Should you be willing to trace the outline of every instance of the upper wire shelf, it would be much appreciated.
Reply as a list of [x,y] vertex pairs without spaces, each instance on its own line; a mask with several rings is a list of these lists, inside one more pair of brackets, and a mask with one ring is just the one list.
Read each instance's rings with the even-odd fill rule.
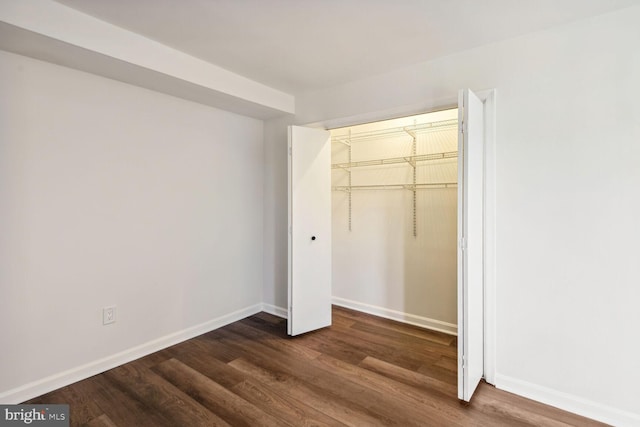
[[437,130],[441,130],[452,127],[457,127],[458,121],[457,119],[450,119],[441,121],[426,123],[376,130],[360,132],[355,132],[348,134],[335,135],[331,138],[333,142],[339,142],[348,145],[352,142],[380,138],[385,138],[407,134],[414,136],[417,134]]

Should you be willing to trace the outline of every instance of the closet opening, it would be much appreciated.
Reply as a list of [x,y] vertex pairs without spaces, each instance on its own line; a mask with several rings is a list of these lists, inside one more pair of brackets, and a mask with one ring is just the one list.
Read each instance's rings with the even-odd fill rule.
[[[457,334],[457,309],[458,119],[458,108],[346,127],[331,130],[332,299],[334,304],[452,335]],[[457,360],[453,355],[450,364],[454,374]]]

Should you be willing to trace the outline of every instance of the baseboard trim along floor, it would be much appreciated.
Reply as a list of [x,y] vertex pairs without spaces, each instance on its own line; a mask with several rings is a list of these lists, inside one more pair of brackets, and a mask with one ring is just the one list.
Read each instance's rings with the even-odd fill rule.
[[0,402],[7,404],[16,404],[100,373],[187,340],[219,328],[260,312],[263,308],[262,304],[256,304],[250,306],[185,329],[147,342],[129,349],[44,378],[40,380],[28,383],[0,394]]

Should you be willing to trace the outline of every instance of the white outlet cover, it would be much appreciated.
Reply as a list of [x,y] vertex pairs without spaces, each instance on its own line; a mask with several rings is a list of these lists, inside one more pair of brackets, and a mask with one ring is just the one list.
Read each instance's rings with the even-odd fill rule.
[[103,325],[105,325],[113,323],[116,321],[116,306],[109,306],[103,308]]

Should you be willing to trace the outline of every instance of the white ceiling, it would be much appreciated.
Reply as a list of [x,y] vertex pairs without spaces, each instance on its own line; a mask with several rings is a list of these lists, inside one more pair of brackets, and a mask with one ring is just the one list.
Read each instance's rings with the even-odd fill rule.
[[638,0],[278,0],[55,0],[61,3],[110,23],[140,34],[254,80],[292,94],[333,86],[485,44],[637,4]]

